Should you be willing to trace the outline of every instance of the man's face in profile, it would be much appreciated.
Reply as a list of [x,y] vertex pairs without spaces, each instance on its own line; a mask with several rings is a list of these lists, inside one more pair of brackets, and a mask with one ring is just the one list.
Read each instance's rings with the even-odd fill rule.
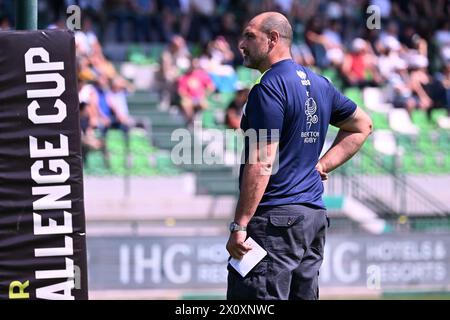
[[267,34],[260,31],[258,25],[252,20],[246,27],[243,33],[242,38],[239,44],[243,57],[244,61],[243,63],[246,67],[254,69],[259,69],[260,65],[264,62],[267,56],[269,49],[269,39]]

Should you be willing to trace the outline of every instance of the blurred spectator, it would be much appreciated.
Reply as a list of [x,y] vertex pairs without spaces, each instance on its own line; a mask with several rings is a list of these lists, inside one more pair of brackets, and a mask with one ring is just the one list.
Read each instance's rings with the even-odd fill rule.
[[107,99],[115,113],[116,118],[119,120],[118,122],[128,127],[133,127],[134,122],[130,115],[128,106],[127,97],[128,93],[132,90],[128,85],[127,81],[121,77],[117,77],[112,79],[110,83],[110,89],[107,93]]
[[427,110],[429,118],[431,118],[431,111],[436,108],[448,108],[447,95],[445,86],[446,84],[445,77],[446,69],[444,69],[444,76],[441,80],[437,77],[432,77],[427,71],[428,61],[424,59],[422,60],[417,57],[412,66],[411,77],[413,89],[419,98],[420,103],[419,106],[423,109]]
[[400,57],[400,53],[401,47],[395,42],[389,42],[386,47],[377,42],[378,51],[379,53],[378,62],[378,67],[380,74],[384,80],[388,81],[400,70],[407,68],[407,64],[404,59]]
[[289,15],[291,12],[294,0],[274,0],[276,12],[277,10],[285,15]]
[[[405,108],[409,111],[420,109],[430,111],[437,107],[449,107],[450,23],[450,0],[427,1],[417,0],[406,1],[398,0],[307,0],[303,1],[287,0],[120,0],[40,0],[39,5],[40,21],[53,22],[48,28],[65,28],[66,7],[76,3],[82,10],[82,29],[75,33],[78,63],[81,67],[80,75],[86,79],[80,83],[80,101],[87,100],[81,105],[83,117],[89,120],[89,128],[109,128],[112,124],[128,127],[132,121],[127,110],[126,97],[128,84],[124,83],[113,64],[104,57],[102,46],[106,41],[161,42],[167,45],[160,58],[158,79],[160,84],[161,106],[168,107],[177,101],[177,90],[182,88],[190,93],[181,97],[181,108],[188,122],[192,121],[195,111],[206,107],[206,99],[192,96],[191,84],[201,83],[199,91],[235,92],[237,80],[236,67],[242,64],[242,55],[237,45],[246,19],[262,11],[276,10],[285,13],[294,28],[293,58],[300,64],[321,70],[333,67],[340,71],[338,82],[343,82],[348,86],[374,86],[387,85],[387,92],[394,92],[390,100],[397,107]],[[0,30],[8,30],[14,22],[14,6],[12,0],[0,0]],[[381,11],[381,29],[368,30],[366,26],[366,8],[370,5],[376,5]],[[226,117],[227,125],[236,127],[241,110],[237,105],[242,93],[238,91],[234,105],[229,106]],[[191,51],[194,56],[200,57],[200,68],[194,67],[181,77],[190,67]],[[198,76],[206,72],[215,86],[205,85],[207,76]],[[97,90],[91,85],[98,81]],[[148,53],[147,47],[143,46],[143,52]],[[157,52],[151,47],[151,54]],[[185,40],[189,40],[189,50]]]
[[448,63],[444,66],[441,74],[438,74],[437,79],[440,83],[443,89],[445,102],[444,101],[444,106],[447,110],[447,117],[442,118],[438,120],[439,125],[443,128],[450,129],[450,62],[446,62]]
[[129,122],[127,111],[128,110],[124,110],[123,106],[118,106],[115,102],[111,100],[111,94],[110,81],[105,75],[101,75],[97,78],[97,82],[95,83],[95,87],[97,94],[99,111],[103,120],[103,127],[101,128],[104,135],[106,135],[106,131],[110,128],[117,128],[122,130],[127,134],[129,127]]
[[370,5],[372,5],[377,6],[380,12],[380,15],[383,20],[384,21],[385,21],[391,16],[391,12],[392,8],[391,0],[370,0]]
[[92,20],[90,16],[82,14],[81,29],[75,32],[75,39],[77,54],[85,55],[89,55],[94,54],[94,51],[100,49],[100,44],[96,35],[93,29]]
[[448,111],[449,117],[450,115],[450,62],[446,62],[448,63],[445,65],[443,74],[441,80],[442,84],[446,91],[446,104]]
[[393,98],[392,102],[394,107],[401,108],[405,108],[410,115],[414,109],[419,108],[419,99],[413,95],[413,90],[411,81],[410,76],[408,72],[408,65],[404,60],[400,59],[396,59],[388,78],[387,79],[389,84],[393,89]]
[[10,22],[8,16],[4,15],[3,17],[1,14],[1,10],[0,12],[0,31],[6,31],[11,30]]
[[239,50],[238,45],[239,40],[241,32],[240,27],[236,19],[236,15],[230,12],[225,12],[221,18],[221,22],[219,32],[220,35],[224,37],[230,48],[233,54],[233,58],[232,65],[240,65],[242,62],[242,57]]
[[86,162],[88,153],[91,151],[101,150],[103,148],[104,142],[96,137],[95,130],[89,124],[89,116],[86,109],[87,105],[85,102],[80,102],[80,118],[81,140],[82,157],[84,165]]
[[227,40],[222,36],[219,36],[209,43],[211,44],[210,51],[211,56],[221,64],[232,64],[232,63],[234,59],[234,54]]
[[176,93],[176,81],[183,72],[189,68],[190,64],[190,58],[191,56],[184,39],[178,35],[174,35],[170,42],[161,55],[159,79],[161,86],[161,105],[165,108],[169,107],[173,101]]
[[411,86],[414,92],[418,99],[419,103],[419,108],[426,110],[430,109],[433,105],[432,93],[434,90],[434,85],[431,78],[427,72],[426,68],[428,64],[427,60],[423,59],[419,59],[414,61],[410,61],[409,64],[411,71],[410,73],[411,77]]
[[66,27],[66,22],[62,17],[57,20],[50,23],[46,28],[50,30],[55,29],[65,29]]
[[115,22],[115,36],[117,42],[122,42],[125,40],[124,35],[124,28],[126,23],[130,22],[134,29],[134,33],[133,40],[137,42],[137,18],[133,11],[133,5],[132,0],[109,0],[105,2],[105,7],[108,13],[108,22],[113,19]]
[[65,14],[65,11],[67,4],[65,0],[50,0],[52,1],[47,1],[48,3],[46,7],[47,14],[50,16],[48,17],[50,21],[55,21],[59,20],[63,13]]
[[[294,1],[292,5],[292,11],[291,13],[293,17],[294,22],[294,26],[300,24],[304,25],[305,22],[310,20],[310,18],[317,14],[319,5],[320,5],[321,0],[310,0],[308,1]],[[295,26],[294,29],[296,29]]]
[[156,11],[156,1],[152,0],[131,0],[131,7],[134,13],[135,17],[135,40],[139,42],[140,41],[148,41],[157,42],[165,40],[163,34],[161,18]]
[[191,17],[190,12],[190,7],[189,0],[182,1],[176,0],[163,0],[158,1],[159,13],[162,18],[162,26],[164,43],[170,41],[173,36],[178,33],[182,35],[185,39],[187,35]]
[[212,80],[217,91],[222,92],[234,92],[237,81],[237,76],[235,71],[231,64],[234,58],[234,53],[232,52],[228,43],[224,37],[220,36],[208,43],[206,50],[199,60],[200,67],[208,73]]
[[205,110],[208,106],[206,97],[215,90],[214,85],[211,79],[205,71],[199,67],[199,62],[196,58],[191,61],[191,66],[187,72],[178,79],[178,90],[177,90],[180,100],[180,106],[184,116],[188,124],[192,123],[197,112]]
[[447,16],[447,19],[442,22],[439,28],[436,32],[434,36],[435,41],[439,51],[439,55],[442,60],[444,65],[450,63],[450,21]]
[[98,115],[97,113],[96,96],[95,89],[88,82],[94,79],[90,73],[85,70],[79,72],[78,78],[78,82],[80,109],[80,124],[81,134],[82,152],[83,162],[85,163],[87,159],[87,154],[92,150],[100,150],[104,147],[104,142],[96,136],[97,120]]
[[308,46],[302,43],[298,43],[300,44],[293,44],[291,49],[293,58],[294,59],[296,63],[306,66],[312,66],[315,64],[315,60]]
[[191,10],[191,20],[188,37],[186,38],[190,41],[202,44],[205,44],[215,36],[217,32],[218,26],[216,22],[217,21],[215,15],[216,5],[215,0],[190,0]]
[[15,16],[15,12],[14,1],[10,0],[0,0],[0,21],[4,18],[6,17],[10,24],[12,23]]
[[352,43],[352,48],[351,52],[346,54],[342,68],[342,72],[344,80],[347,86],[356,86],[361,87],[372,86],[376,86],[381,82],[381,78],[377,69],[377,59],[367,42],[360,38],[355,38]]
[[244,88],[237,91],[235,98],[231,101],[227,108],[225,116],[225,123],[228,128],[235,129],[239,129],[243,111],[244,106],[247,100],[248,96],[250,90],[248,88]]
[[333,20],[338,21],[341,19],[342,19],[344,12],[343,13],[343,8],[341,3],[337,1],[329,1],[326,6],[326,14],[327,18]]
[[387,25],[386,30],[382,30],[379,41],[382,46],[385,47],[389,47],[395,49],[400,48],[401,44],[399,40],[398,30],[398,26],[396,22],[394,21],[389,21]]
[[[97,104],[101,126],[99,128],[102,141],[106,141],[107,133],[109,129],[120,129],[124,133],[126,149],[128,149],[129,143],[129,135],[130,121],[126,114],[123,113],[124,110],[120,110],[120,106],[116,105],[114,101],[111,100],[110,93],[109,79],[104,75],[100,75],[97,79],[95,86],[96,94],[97,92]],[[110,156],[105,144],[104,142],[102,150],[106,168],[110,168]]]
[[339,20],[330,20],[329,25],[323,32],[324,44],[326,49],[326,56],[328,60],[333,65],[339,67],[342,63],[344,58],[343,43],[340,35],[342,28]]
[[435,39],[440,48],[441,47],[442,47],[450,44],[450,20],[446,20],[442,21],[440,26],[438,30],[436,30],[435,37]]
[[323,30],[324,28],[323,19],[317,16],[315,16],[310,19],[306,25],[305,30],[305,39],[312,52],[317,65],[320,68],[324,68],[329,66],[330,62],[327,58],[326,49],[328,47],[327,38],[323,36]]

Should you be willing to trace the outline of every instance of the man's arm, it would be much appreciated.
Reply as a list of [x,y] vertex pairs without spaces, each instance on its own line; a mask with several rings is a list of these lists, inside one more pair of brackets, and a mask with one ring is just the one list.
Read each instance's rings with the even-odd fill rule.
[[[239,198],[236,209],[234,221],[241,226],[246,226],[254,214],[258,205],[262,198],[269,181],[278,146],[278,142],[269,142],[266,147],[266,152],[260,153],[258,147],[250,147],[249,163],[245,164],[241,181],[241,189]],[[247,231],[237,231],[231,233],[226,247],[231,256],[237,259],[242,259],[240,258],[252,248],[243,244],[246,239]]]
[[336,124],[340,129],[331,147],[330,148],[319,161],[317,168],[323,180],[327,180],[327,174],[341,165],[351,158],[361,147],[372,131],[372,122],[370,118],[363,110],[358,107],[353,115],[340,123]]

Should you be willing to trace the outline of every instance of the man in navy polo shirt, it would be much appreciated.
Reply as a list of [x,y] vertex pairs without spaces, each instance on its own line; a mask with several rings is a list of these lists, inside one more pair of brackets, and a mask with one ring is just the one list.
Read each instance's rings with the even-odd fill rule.
[[[245,140],[245,164],[241,165],[240,178],[240,194],[234,219],[230,226],[230,236],[226,247],[232,257],[240,259],[252,248],[243,242],[250,236],[269,253],[244,278],[229,265],[227,299],[318,299],[318,274],[322,262],[328,218],[322,198],[323,188],[322,180],[326,180],[329,173],[352,157],[360,148],[372,130],[371,119],[348,98],[344,96],[325,78],[294,62],[291,55],[292,29],[287,19],[281,13],[267,12],[257,16],[250,21],[244,30],[240,46],[243,53],[245,66],[259,70],[262,74],[250,91],[240,126],[245,131],[256,130],[256,139]],[[339,132],[331,148],[319,159],[329,124],[339,127]]]

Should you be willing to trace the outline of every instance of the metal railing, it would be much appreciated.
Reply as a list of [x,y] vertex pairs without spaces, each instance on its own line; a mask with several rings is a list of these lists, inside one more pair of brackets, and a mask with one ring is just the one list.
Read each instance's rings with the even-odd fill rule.
[[[381,216],[390,217],[394,217],[402,215],[427,216],[450,216],[450,206],[446,206],[443,202],[423,187],[414,182],[411,177],[401,172],[398,168],[399,158],[394,156],[386,164],[385,157],[375,152],[370,152],[362,149],[354,158],[342,167],[338,169],[331,179],[326,191],[330,194],[341,194],[351,196],[365,204],[371,208]],[[354,167],[358,164],[366,169],[370,168],[373,173],[356,172]]]

